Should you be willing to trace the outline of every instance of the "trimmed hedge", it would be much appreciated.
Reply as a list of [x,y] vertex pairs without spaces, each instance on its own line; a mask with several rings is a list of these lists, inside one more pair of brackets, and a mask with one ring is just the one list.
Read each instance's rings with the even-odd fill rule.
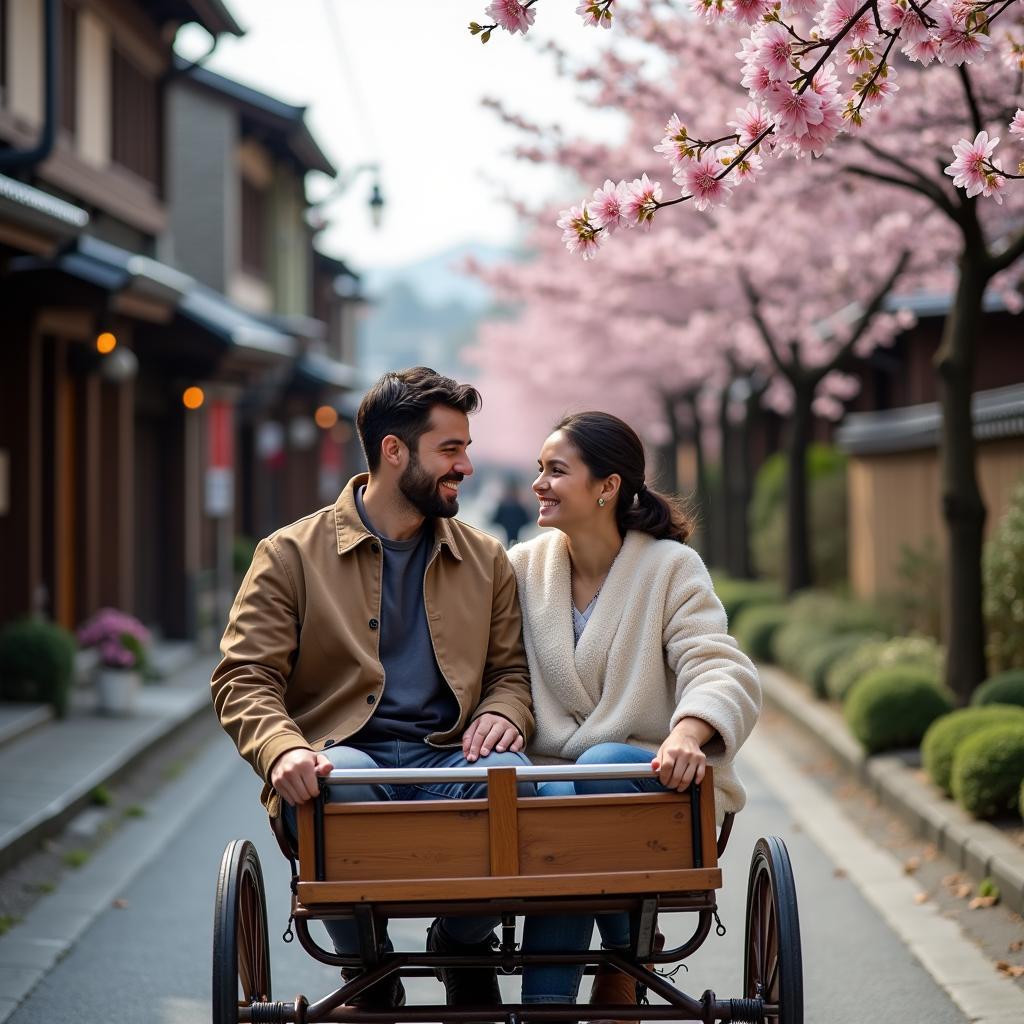
[[716,575],[714,579],[715,592],[725,609],[729,622],[732,623],[743,609],[757,605],[780,604],[783,600],[783,594],[777,583],[758,580],[744,580],[727,577],[720,577]]
[[823,699],[827,696],[826,685],[826,677],[834,664],[866,643],[872,643],[878,639],[877,633],[851,632],[830,637],[811,647],[798,660],[799,676],[809,685],[816,697]]
[[942,676],[944,661],[944,651],[931,637],[895,637],[878,643],[867,642],[838,660],[827,673],[825,684],[829,697],[844,703],[854,684],[861,678],[878,668],[888,668],[903,665],[918,665],[928,668],[938,681]]
[[1008,507],[984,547],[982,560],[983,580],[983,609],[986,627],[986,651],[991,669],[997,671],[1024,667],[1024,475],[1013,489]]
[[25,619],[10,623],[0,631],[0,699],[16,702],[50,703],[60,717],[66,713],[73,678],[74,662],[77,645],[73,634],[59,626],[40,620]]
[[844,706],[845,719],[852,733],[871,754],[887,750],[917,746],[933,721],[952,710],[952,697],[937,684],[935,676],[925,668],[913,665],[900,665],[894,667],[876,669],[857,681],[850,691]]
[[785,605],[756,605],[747,608],[740,613],[732,629],[732,633],[740,648],[754,661],[771,661],[772,657],[771,643],[774,632],[789,620],[790,611]]
[[952,768],[952,790],[957,801],[970,813],[976,817],[990,817],[1014,808],[1018,805],[1021,783],[1024,778],[1024,723],[1006,722],[989,726],[968,737],[957,749]]
[[922,741],[921,750],[923,765],[931,780],[948,795],[952,795],[951,778],[954,758],[961,743],[971,735],[992,725],[1000,724],[1017,719],[1024,724],[1024,708],[1008,705],[990,704],[985,706],[959,709],[935,721],[929,728]]
[[1024,669],[1013,669],[996,675],[987,680],[978,687],[971,696],[971,705],[980,706],[994,704],[1008,704],[1024,706]]

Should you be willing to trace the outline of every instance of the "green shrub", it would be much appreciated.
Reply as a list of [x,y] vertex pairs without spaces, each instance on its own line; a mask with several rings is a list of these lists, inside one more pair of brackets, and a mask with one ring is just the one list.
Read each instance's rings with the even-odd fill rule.
[[1024,778],[1024,724],[1013,721],[986,727],[964,740],[959,746],[954,757],[952,773],[952,791],[958,802],[975,817],[990,817],[1014,808],[1018,803],[1021,783]]
[[942,678],[944,663],[944,651],[931,637],[895,637],[887,640],[865,643],[837,660],[827,672],[825,686],[828,697],[844,703],[851,689],[859,679],[878,668],[887,668],[902,665],[919,665],[928,669],[937,680]]
[[1001,704],[1024,705],[1024,670],[1015,670],[1000,673],[988,679],[975,690],[971,697],[971,705]]
[[860,632],[852,632],[832,636],[809,648],[798,661],[798,675],[806,682],[817,697],[822,698],[827,697],[826,684],[826,677],[831,668],[838,660],[866,643],[874,642],[877,638],[877,634]]
[[984,548],[983,557],[984,598],[983,605],[987,636],[986,650],[991,671],[998,672],[1013,668],[1024,668],[1024,476],[1014,490],[1007,510]]
[[740,647],[754,661],[770,661],[772,637],[778,628],[788,621],[789,611],[785,605],[756,605],[747,608],[740,613],[732,629],[732,633]]
[[1016,719],[1024,723],[1024,709],[1008,705],[989,704],[983,707],[973,707],[956,710],[935,721],[929,728],[922,741],[921,750],[923,765],[931,780],[949,796],[952,792],[951,783],[952,767],[957,749],[966,738],[987,727]]
[[1020,789],[1018,809],[1022,818],[1024,818],[1024,779],[1022,781]]
[[[813,443],[807,451],[808,505],[810,553],[814,577],[819,584],[828,585],[845,580],[847,573],[847,543],[846,456],[835,447]],[[749,512],[749,524],[752,553],[759,575],[776,580],[784,579],[788,548],[786,528],[787,455],[781,452],[769,457],[758,470]]]
[[777,604],[783,600],[783,595],[777,583],[767,581],[734,579],[729,577],[720,577],[716,575],[714,581],[716,593],[725,608],[729,623],[733,623],[741,611],[754,605]]
[[8,624],[0,632],[0,698],[8,701],[50,703],[58,715],[65,714],[72,685],[75,653],[77,648],[74,636],[60,626],[39,620],[27,619]]
[[952,710],[952,697],[939,685],[934,673],[919,665],[899,665],[894,667],[876,669],[857,681],[849,693],[843,708],[847,723],[852,733],[870,753],[913,746],[917,745],[933,721]]

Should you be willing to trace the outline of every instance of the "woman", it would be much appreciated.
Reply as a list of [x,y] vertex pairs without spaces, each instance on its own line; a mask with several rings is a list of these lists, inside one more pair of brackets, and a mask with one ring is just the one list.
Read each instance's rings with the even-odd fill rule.
[[[628,424],[606,413],[590,412],[565,417],[543,444],[533,489],[540,502],[538,525],[555,528],[509,551],[518,579],[537,728],[530,752],[533,761],[651,764],[651,777],[633,782],[547,783],[540,787],[542,795],[683,789],[703,779],[706,763],[714,767],[718,815],[742,808],[746,794],[730,764],[758,718],[761,696],[755,668],[728,634],[726,616],[699,555],[685,545],[692,524],[670,500],[646,486],[643,444]],[[527,918],[523,950],[538,952],[589,948],[594,916]],[[542,967],[524,971],[523,1000],[528,1003],[575,1002],[582,967]],[[635,983],[619,971],[598,971],[590,1001],[607,1004],[636,1003]],[[611,912],[597,917],[603,947],[629,947],[629,915]]]

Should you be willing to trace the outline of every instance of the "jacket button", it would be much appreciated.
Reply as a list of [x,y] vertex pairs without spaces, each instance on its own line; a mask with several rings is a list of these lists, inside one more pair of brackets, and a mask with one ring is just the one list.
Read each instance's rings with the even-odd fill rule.
[[329,738],[324,741],[324,749],[333,746],[335,743],[335,739]]
[[371,618],[368,623],[370,630],[377,630],[379,627],[379,621],[375,618]]
[[380,545],[374,541],[371,545],[371,551],[375,554],[380,552]]
[[376,698],[374,694],[369,694],[366,699],[367,704],[372,705],[376,703]]

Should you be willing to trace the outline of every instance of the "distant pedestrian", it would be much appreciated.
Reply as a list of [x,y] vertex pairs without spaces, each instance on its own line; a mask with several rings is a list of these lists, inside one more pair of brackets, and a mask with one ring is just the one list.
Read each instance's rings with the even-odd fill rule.
[[520,532],[531,520],[531,516],[519,495],[519,485],[513,477],[507,481],[505,492],[498,504],[490,520],[504,529],[509,547],[518,542]]

